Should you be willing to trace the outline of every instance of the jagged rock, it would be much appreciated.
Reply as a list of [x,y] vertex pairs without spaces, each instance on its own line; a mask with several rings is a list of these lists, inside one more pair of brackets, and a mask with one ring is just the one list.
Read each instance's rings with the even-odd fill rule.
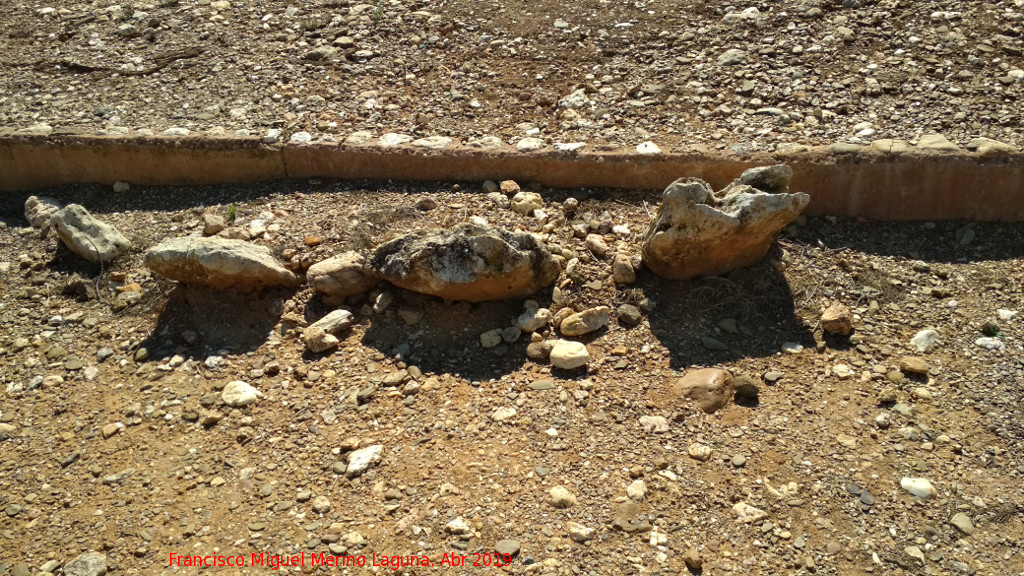
[[115,227],[100,220],[93,216],[82,206],[75,204],[70,204],[52,216],[51,223],[56,230],[59,238],[72,252],[90,262],[95,264],[112,261],[128,250],[132,244]]
[[356,252],[347,252],[310,266],[306,273],[307,279],[317,292],[325,295],[343,298],[363,293],[374,287],[380,281],[367,269],[364,257]]
[[211,213],[206,213],[202,215],[203,232],[204,236],[211,236],[219,233],[227,228],[227,223],[224,217]]
[[552,283],[560,272],[559,266],[546,247],[528,233],[512,233],[502,229],[465,224],[451,230],[442,230],[409,235],[387,243],[375,250],[369,265],[374,274],[401,288],[450,300],[483,301],[525,297]]
[[853,330],[853,315],[848,307],[840,303],[834,303],[824,310],[821,316],[821,324],[824,331],[834,335],[849,335]]
[[338,346],[340,341],[335,335],[351,326],[353,322],[353,314],[347,310],[340,309],[333,311],[303,330],[302,337],[307,348],[314,353],[320,353]]
[[672,395],[677,398],[684,398],[692,400],[705,413],[712,414],[725,406],[732,398],[734,393],[733,376],[726,370],[714,368],[706,368],[689,371],[672,386]]
[[51,220],[63,207],[61,203],[55,199],[43,196],[42,197],[30,196],[25,203],[25,216],[33,228],[39,230],[41,234],[45,236],[52,227]]
[[314,353],[320,353],[335,348],[340,344],[340,340],[335,336],[318,327],[308,327],[302,331],[302,339],[307,349]]
[[[681,279],[720,274],[755,263],[764,257],[779,231],[797,217],[810,200],[808,194],[770,194],[743,183],[735,182],[725,189],[723,198],[717,199],[706,182],[695,178],[679,179],[666,189],[656,218],[649,227],[643,246],[643,261],[655,273],[666,278]],[[766,186],[773,183],[764,172],[756,177]]]
[[525,216],[529,216],[533,214],[535,210],[539,210],[543,208],[543,199],[540,194],[532,192],[524,192],[520,191],[513,196],[510,203],[511,209],[517,213]]
[[165,240],[147,251],[144,259],[145,265],[157,274],[188,284],[198,284],[220,289],[232,288],[239,289],[251,289],[272,286],[296,287],[301,283],[297,277],[278,262],[269,248],[250,244],[244,241],[213,237],[207,238],[182,237]]

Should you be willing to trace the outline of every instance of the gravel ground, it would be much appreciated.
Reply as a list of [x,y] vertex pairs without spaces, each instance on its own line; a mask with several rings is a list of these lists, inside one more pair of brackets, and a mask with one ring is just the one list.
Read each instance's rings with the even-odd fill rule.
[[0,126],[116,132],[133,129],[265,134],[272,129],[342,141],[354,132],[452,137],[464,142],[490,134],[510,144],[532,136],[546,144],[581,142],[610,149],[654,140],[663,150],[697,144],[748,152],[789,146],[895,138],[915,142],[924,133],[939,132],[960,147],[981,136],[1022,147],[1019,100],[1024,86],[1024,5],[1021,1],[793,0],[744,4],[650,1],[503,2],[310,0],[301,2],[175,0],[49,3],[4,1],[0,36]]
[[[0,425],[0,574],[94,574],[67,563],[93,550],[113,574],[195,573],[196,568],[172,566],[172,555],[243,555],[247,567],[215,569],[227,573],[266,573],[250,555],[304,555],[303,573],[342,573],[343,568],[310,566],[314,553],[377,561],[396,556],[425,555],[433,566],[407,569],[410,574],[472,574],[499,570],[471,565],[485,560],[513,574],[907,574],[1024,574],[1021,399],[1024,383],[1022,302],[1024,225],[945,223],[892,224],[829,218],[800,220],[788,228],[764,263],[720,278],[668,283],[641,270],[636,285],[615,285],[609,261],[593,255],[578,230],[600,233],[612,249],[636,254],[658,193],[543,189],[545,221],[516,214],[476,187],[314,181],[211,188],[138,188],[119,194],[88,185],[47,192],[64,201],[78,201],[133,240],[133,252],[106,269],[91,268],[30,228],[20,214],[24,197],[0,199]],[[243,295],[180,287],[151,275],[140,263],[143,251],[167,236],[202,234],[201,215],[210,209],[243,227],[270,214],[268,233],[254,240],[301,267],[347,249],[364,250],[411,230],[453,226],[474,217],[544,235],[551,250],[580,262],[537,301],[553,310],[609,305],[615,311],[609,327],[584,338],[593,358],[588,368],[563,372],[526,358],[527,338],[484,351],[479,335],[515,323],[524,303],[450,304],[384,286],[348,302],[357,322],[333,354],[305,354],[295,328],[328,312],[308,287]],[[726,368],[760,391],[711,415],[667,400],[667,389],[684,371],[701,366]],[[832,302],[844,303],[855,314],[851,337],[825,335],[818,320]],[[223,404],[221,390],[240,379],[264,394],[255,404],[235,409]],[[926,479],[937,494],[920,499],[901,486],[905,479]],[[380,460],[361,471],[352,455],[379,445]],[[909,342],[927,328],[939,337],[923,353]],[[645,310],[637,327],[623,322],[622,303]],[[467,556],[465,567],[442,564],[452,555]]]

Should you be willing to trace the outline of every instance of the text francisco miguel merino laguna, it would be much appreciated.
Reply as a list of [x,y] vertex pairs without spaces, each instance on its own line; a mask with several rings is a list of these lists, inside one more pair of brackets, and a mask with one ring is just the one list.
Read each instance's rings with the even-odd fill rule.
[[[351,566],[355,567],[372,566],[386,567],[395,570],[410,566],[433,566],[428,556],[378,556],[372,553],[368,559],[365,555],[347,556],[335,556],[329,553],[304,553],[293,555],[274,555],[262,553],[252,553],[247,561],[245,555],[183,555],[171,552],[168,566],[189,567],[266,567],[277,570],[283,567],[325,566],[334,567]],[[454,554],[446,554],[439,561],[439,566],[465,566],[466,556]],[[489,557],[488,566],[493,561]]]

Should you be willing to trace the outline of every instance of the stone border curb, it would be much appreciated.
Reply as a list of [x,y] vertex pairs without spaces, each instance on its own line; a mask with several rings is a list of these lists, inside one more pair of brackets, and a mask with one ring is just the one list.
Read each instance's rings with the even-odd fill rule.
[[907,146],[895,153],[878,146],[835,145],[810,148],[800,146],[784,152],[739,155],[700,147],[668,153],[642,153],[631,150],[597,151],[574,145],[568,153],[549,146],[525,153],[502,143],[484,149],[449,141],[440,148],[424,145],[424,138],[387,147],[374,138],[360,144],[325,142],[269,143],[261,137],[177,136],[172,135],[102,136],[67,133],[35,134],[0,130],[0,191],[28,191],[65,184],[81,183],[112,184],[118,180],[141,185],[201,185],[242,183],[272,180],[322,178],[465,182],[510,179],[561,188],[590,187],[660,190],[682,175],[703,178],[718,190],[749,167],[786,162],[795,170],[791,190],[807,192],[812,199],[805,213],[900,221],[929,220],[1024,221],[1024,154],[1014,151],[991,154]]

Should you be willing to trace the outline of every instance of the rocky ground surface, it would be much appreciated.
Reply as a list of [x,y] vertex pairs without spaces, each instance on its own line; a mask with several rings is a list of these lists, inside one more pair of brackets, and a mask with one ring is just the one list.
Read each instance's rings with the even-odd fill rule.
[[954,0],[789,0],[778,2],[729,3],[641,1],[509,2],[308,0],[301,2],[247,2],[224,0],[148,0],[52,2],[5,2],[0,36],[0,126],[39,131],[77,129],[115,133],[136,129],[185,133],[248,134],[277,138],[344,140],[354,132],[452,138],[465,142],[491,135],[510,145],[531,137],[523,147],[582,142],[607,150],[652,141],[663,151],[696,144],[747,152],[835,142],[860,143],[892,138],[916,142],[922,135],[937,131],[961,148],[979,136],[1022,147],[1020,100],[1024,86],[1024,1],[965,2]]
[[[633,285],[613,281],[613,254],[635,254],[660,197],[654,192],[540,190],[542,202],[532,216],[512,210],[491,185],[410,186],[314,181],[217,188],[67,188],[47,192],[63,202],[75,201],[122,232],[132,247],[112,264],[91,265],[29,226],[23,215],[24,197],[8,194],[0,202],[0,574],[194,574],[195,568],[168,567],[170,555],[306,554],[306,573],[341,573],[342,568],[310,568],[310,554],[382,557],[425,555],[434,565],[407,573],[624,574],[899,574],[1002,575],[1023,573],[1023,345],[1024,225],[939,222],[890,224],[829,218],[796,220],[763,263],[716,278],[668,282],[641,268]],[[529,336],[515,330],[525,302],[450,303],[383,285],[346,302],[355,324],[339,335],[340,347],[317,355],[306,351],[298,332],[331,311],[308,285],[247,293],[178,286],[143,267],[143,252],[166,238],[200,235],[213,214],[299,270],[346,250],[366,251],[409,231],[452,227],[473,219],[538,234],[565,265],[554,286],[536,295],[536,304],[554,312],[609,307],[608,326],[571,340],[587,345],[588,366],[564,371],[528,357]],[[675,383],[699,367],[730,370],[737,399],[709,415],[679,396]],[[247,13],[237,6],[210,22],[211,8],[184,4],[150,9],[165,17],[155,41],[229,25]],[[300,67],[299,33],[284,32],[282,10],[271,10],[263,35]],[[821,31],[842,14],[856,24],[869,9],[823,5],[821,14],[790,18]],[[422,36],[422,50],[452,49],[457,42]],[[648,27],[607,27],[610,34],[649,34]],[[440,566],[447,553],[467,556],[464,567]],[[560,338],[552,326],[540,326],[534,339]],[[529,28],[551,40],[568,33]],[[602,36],[575,33],[583,47]],[[345,66],[382,65],[385,56]],[[517,45],[486,44],[502,55]],[[249,566],[223,573],[266,573]],[[635,35],[633,57],[647,50]],[[451,35],[482,34],[458,26]],[[386,22],[401,20],[384,5]]]

